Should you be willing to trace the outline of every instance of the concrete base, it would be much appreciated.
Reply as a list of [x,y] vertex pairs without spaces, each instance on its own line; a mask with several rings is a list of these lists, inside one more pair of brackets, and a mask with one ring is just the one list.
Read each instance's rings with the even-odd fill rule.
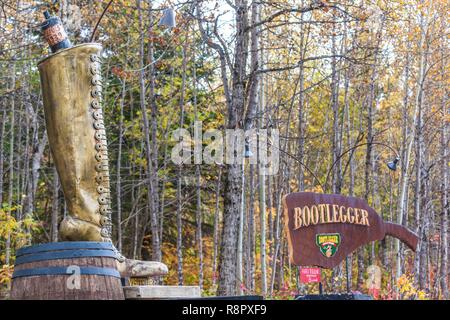
[[141,300],[164,299],[174,299],[193,298],[197,298],[201,297],[200,287],[196,286],[169,286],[149,285],[144,286],[127,286],[123,287],[125,299],[134,300]]

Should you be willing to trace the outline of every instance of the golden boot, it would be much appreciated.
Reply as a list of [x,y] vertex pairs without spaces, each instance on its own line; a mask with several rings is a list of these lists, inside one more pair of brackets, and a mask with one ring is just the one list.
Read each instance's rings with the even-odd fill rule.
[[[110,219],[111,215],[109,173],[107,143],[102,111],[102,86],[100,70],[100,54],[102,47],[98,44],[88,43],[62,50],[44,59],[38,64],[41,80],[46,124],[50,147],[58,174],[60,179],[69,214],[60,224],[60,236],[62,240],[71,241],[111,241],[110,232]],[[152,276],[163,275],[167,273],[167,267],[159,262],[147,262],[125,259],[119,253],[118,258],[118,270],[125,276]]]

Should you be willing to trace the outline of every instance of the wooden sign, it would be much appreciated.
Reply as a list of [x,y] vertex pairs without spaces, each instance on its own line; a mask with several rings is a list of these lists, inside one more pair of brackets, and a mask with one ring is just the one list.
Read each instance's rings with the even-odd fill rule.
[[321,269],[316,267],[314,268],[300,268],[300,282],[305,283],[316,283],[321,281]]
[[345,257],[358,248],[373,241],[384,239],[386,234],[400,239],[415,252],[418,240],[417,235],[400,225],[383,221],[381,217],[363,199],[332,194],[324,194],[308,192],[287,194],[283,199],[285,222],[285,227],[288,237],[290,259],[293,264],[300,266],[318,266],[326,268],[332,268],[338,265]]

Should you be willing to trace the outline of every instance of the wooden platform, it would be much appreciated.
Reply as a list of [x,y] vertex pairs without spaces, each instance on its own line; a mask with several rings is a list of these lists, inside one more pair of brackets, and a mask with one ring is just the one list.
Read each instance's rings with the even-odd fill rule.
[[123,287],[125,299],[130,300],[141,300],[164,299],[174,299],[193,298],[197,298],[201,297],[200,287],[196,286],[170,286],[150,285],[145,286],[125,286]]

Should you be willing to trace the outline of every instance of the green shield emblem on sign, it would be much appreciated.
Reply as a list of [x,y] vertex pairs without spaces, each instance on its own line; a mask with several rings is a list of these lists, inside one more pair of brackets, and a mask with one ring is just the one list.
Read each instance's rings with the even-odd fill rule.
[[336,233],[331,233],[333,234],[317,234],[316,237],[316,243],[320,250],[323,255],[328,258],[333,257],[337,251],[340,243],[340,234]]

